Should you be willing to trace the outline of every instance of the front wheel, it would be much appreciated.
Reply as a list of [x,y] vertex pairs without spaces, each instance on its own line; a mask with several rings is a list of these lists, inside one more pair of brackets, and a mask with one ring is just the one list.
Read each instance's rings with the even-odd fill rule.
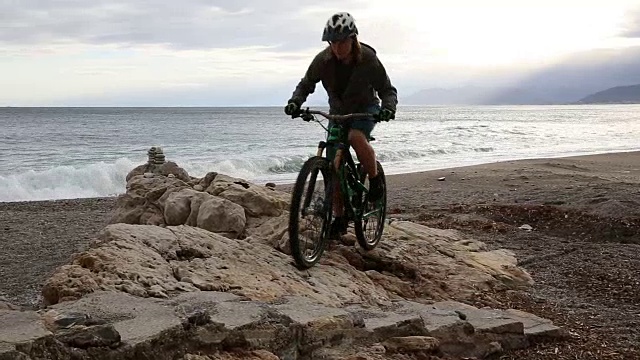
[[326,158],[315,156],[305,162],[299,173],[292,193],[289,224],[289,242],[292,255],[299,269],[308,269],[318,262],[326,246],[327,242],[332,214],[332,198],[331,173],[330,163]]
[[[383,188],[383,194],[380,199],[375,202],[368,201],[367,191],[360,195],[361,215],[355,222],[354,227],[357,240],[359,244],[363,249],[370,250],[374,249],[379,242],[382,236],[385,224],[387,204],[387,188],[385,175],[381,164],[377,160],[377,166],[378,176],[381,176]],[[364,183],[366,188],[369,188],[367,173],[360,166],[359,173],[360,181]]]

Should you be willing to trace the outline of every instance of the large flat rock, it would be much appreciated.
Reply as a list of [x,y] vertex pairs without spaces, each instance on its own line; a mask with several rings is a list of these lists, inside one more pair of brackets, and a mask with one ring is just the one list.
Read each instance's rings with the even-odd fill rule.
[[22,311],[0,310],[0,343],[15,343],[26,342],[32,340],[51,334],[44,325],[39,314],[34,311]]
[[38,313],[32,311],[0,310],[0,360],[19,359],[22,357],[16,350],[15,345],[32,341],[52,334],[47,330]]
[[[180,351],[200,351],[239,347],[251,350],[265,350],[287,358],[307,357],[330,348],[374,346],[390,339],[393,344],[415,344],[417,340],[433,338],[430,344],[437,344],[439,351],[454,356],[481,357],[495,351],[496,343],[506,349],[525,347],[530,337],[559,338],[563,332],[549,321],[521,311],[511,310],[480,309],[463,303],[448,301],[425,304],[406,300],[396,301],[385,307],[357,305],[334,307],[300,296],[290,296],[271,303],[256,301],[229,293],[204,291],[181,294],[171,299],[141,298],[120,292],[95,292],[76,301],[60,303],[40,312],[0,311],[0,353],[7,358],[17,358],[16,345],[34,342],[41,344],[31,348],[46,352],[46,342],[40,339],[52,336],[65,339],[66,343],[77,343],[68,334],[99,334],[99,329],[115,329],[121,340],[116,350],[123,354],[145,354],[150,357],[160,351],[169,352],[177,344],[181,344]],[[106,350],[77,350],[92,359],[109,358]],[[30,347],[21,346],[22,356],[28,356]],[[50,352],[71,351],[57,347]],[[397,340],[404,337],[412,337],[405,340]]]

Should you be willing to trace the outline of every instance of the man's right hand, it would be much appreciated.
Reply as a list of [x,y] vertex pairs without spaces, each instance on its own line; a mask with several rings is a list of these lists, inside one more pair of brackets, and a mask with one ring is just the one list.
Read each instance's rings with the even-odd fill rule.
[[384,108],[379,112],[378,116],[377,116],[380,121],[388,121],[395,118],[395,111],[392,110],[387,108]]
[[285,114],[289,115],[293,118],[298,117],[300,114],[300,107],[296,102],[292,101],[291,101],[285,106],[284,110]]

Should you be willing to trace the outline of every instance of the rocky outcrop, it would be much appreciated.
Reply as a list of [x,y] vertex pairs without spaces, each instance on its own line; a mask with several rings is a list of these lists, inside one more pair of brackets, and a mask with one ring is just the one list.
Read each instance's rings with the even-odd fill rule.
[[156,172],[134,170],[127,178],[127,192],[118,199],[111,223],[98,234],[89,249],[74,255],[70,263],[57,269],[42,288],[45,307],[38,311],[24,311],[0,302],[0,359],[131,359],[136,358],[202,360],[213,359],[306,359],[320,357],[328,359],[381,359],[403,357],[431,359],[441,357],[484,357],[540,341],[563,338],[566,333],[546,320],[514,309],[478,308],[470,305],[481,299],[484,304],[491,303],[492,292],[530,286],[532,280],[509,251],[488,249],[483,243],[455,231],[435,229],[405,221],[388,221],[379,247],[368,252],[358,248],[352,232],[330,245],[319,264],[306,271],[297,270],[288,251],[287,231],[289,195],[272,186],[261,186],[214,172],[202,178],[188,178],[157,172],[157,148],[150,162]]
[[191,179],[187,171],[178,166],[175,162],[170,161],[166,161],[162,148],[153,146],[148,150],[148,160],[146,164],[139,165],[129,172],[125,179],[128,182],[133,177],[139,175],[143,175],[146,173],[153,173],[171,177],[175,177],[185,182],[191,181]]
[[[127,176],[126,192],[118,198],[110,223],[120,223],[161,226],[187,225],[202,228],[232,238],[243,238],[251,234],[254,226],[260,226],[266,221],[287,213],[290,195],[279,191],[272,187],[260,186],[235,178],[213,172],[209,173],[201,179],[195,178],[185,181],[179,177],[147,172],[137,175],[135,170]],[[281,242],[282,233],[279,238],[273,241]]]
[[91,249],[76,255],[71,264],[60,267],[46,283],[42,293],[47,305],[80,298],[84,295],[98,290],[119,291],[142,297],[167,298],[184,292],[205,291],[225,291],[254,300],[269,301],[288,295],[304,296],[326,305],[338,307],[353,303],[385,305],[396,299],[444,300],[449,299],[468,300],[480,292],[502,288],[525,287],[531,283],[530,275],[516,266],[514,255],[502,250],[487,250],[482,243],[462,237],[459,233],[433,229],[408,222],[395,221],[388,225],[383,244],[373,251],[365,252],[353,246],[335,245],[317,267],[302,272],[293,267],[291,257],[273,248],[257,229],[267,229],[267,235],[271,234],[271,227],[258,227],[252,236],[243,240],[233,239],[200,228],[185,225],[162,227],[146,225],[113,224],[106,227],[99,236]]
[[216,359],[220,358],[305,359],[316,357],[339,359],[350,356],[383,357],[398,354],[482,358],[489,355],[522,347],[544,338],[563,338],[564,332],[543,319],[519,312],[481,309],[455,302],[438,302],[426,304],[403,300],[392,301],[383,308],[355,304],[342,308],[325,306],[306,297],[288,296],[269,302],[254,301],[224,292],[207,291],[184,293],[170,299],[149,299],[118,292],[100,292],[89,294],[78,301],[61,303],[38,312],[0,311],[0,324],[12,323],[11,333],[0,327],[0,359],[123,359],[138,358],[161,359]]

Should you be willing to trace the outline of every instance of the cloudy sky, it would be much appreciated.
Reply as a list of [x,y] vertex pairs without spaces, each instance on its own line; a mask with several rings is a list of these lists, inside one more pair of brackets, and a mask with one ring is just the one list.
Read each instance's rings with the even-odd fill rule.
[[[349,11],[354,15],[363,41],[375,46],[401,96],[423,88],[516,81],[538,71],[557,65],[577,54],[614,53],[640,49],[640,5],[637,0],[451,0],[447,1],[367,0],[316,1],[304,0],[192,0],[170,1],[136,0],[0,0],[0,105],[23,106],[56,106],[79,105],[121,106],[279,105],[284,103],[316,52],[325,46],[320,39],[325,20],[335,11]],[[319,85],[312,99],[322,100],[324,92]]]

